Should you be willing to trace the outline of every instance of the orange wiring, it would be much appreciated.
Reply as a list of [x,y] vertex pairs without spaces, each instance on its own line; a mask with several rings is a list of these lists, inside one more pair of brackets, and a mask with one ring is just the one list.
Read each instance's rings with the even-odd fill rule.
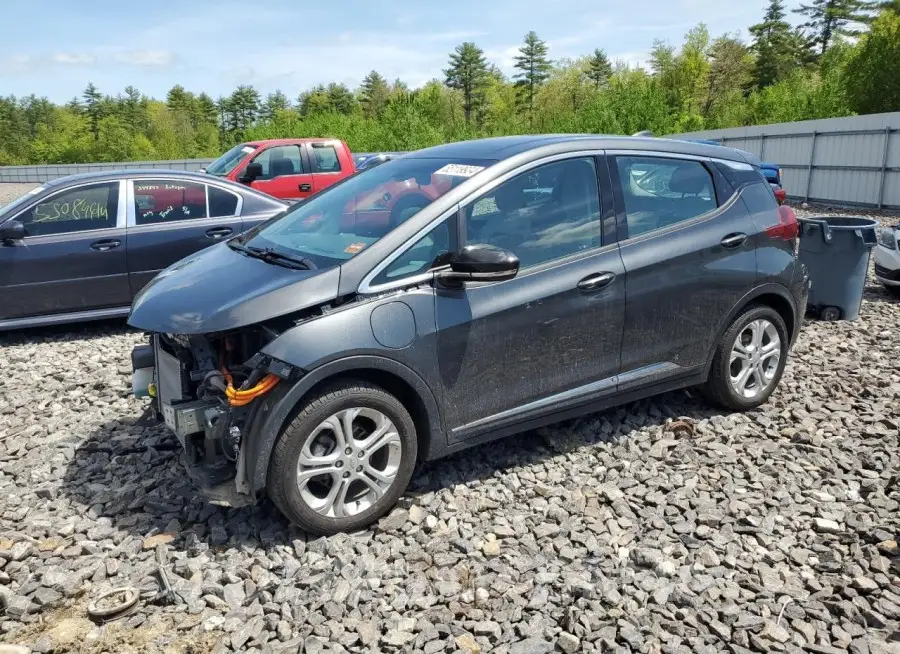
[[241,390],[235,389],[233,385],[233,379],[230,373],[223,367],[222,372],[227,383],[226,392],[226,397],[231,405],[237,407],[244,406],[261,396],[270,391],[280,380],[278,376],[271,374],[266,375],[257,385],[249,389]]

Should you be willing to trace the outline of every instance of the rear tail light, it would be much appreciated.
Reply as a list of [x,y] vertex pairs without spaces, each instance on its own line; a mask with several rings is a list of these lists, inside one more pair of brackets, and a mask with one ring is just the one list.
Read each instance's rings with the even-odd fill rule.
[[773,192],[780,206],[785,202],[786,198],[786,191],[783,189],[778,189]]
[[797,222],[795,212],[788,206],[782,205],[778,207],[779,224],[765,228],[766,235],[772,238],[787,240],[789,241],[798,238],[799,234],[799,223]]

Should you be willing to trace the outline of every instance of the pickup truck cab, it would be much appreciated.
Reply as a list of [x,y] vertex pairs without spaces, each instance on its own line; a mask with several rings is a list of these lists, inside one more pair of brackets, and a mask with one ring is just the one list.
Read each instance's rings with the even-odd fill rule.
[[355,173],[356,166],[347,143],[336,139],[305,138],[301,139],[275,139],[246,142],[233,147],[205,168],[202,172],[244,184],[274,197],[291,201],[301,200]]

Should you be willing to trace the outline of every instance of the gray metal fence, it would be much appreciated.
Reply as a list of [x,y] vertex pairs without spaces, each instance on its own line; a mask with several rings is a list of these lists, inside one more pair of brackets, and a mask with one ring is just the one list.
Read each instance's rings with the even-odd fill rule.
[[0,183],[41,183],[62,177],[74,174],[98,171],[106,171],[128,169],[159,169],[196,171],[212,162],[214,159],[184,159],[179,160],[77,164],[41,165],[0,167]]
[[697,132],[670,136],[670,138],[699,138],[715,140],[724,145],[751,152],[764,161],[778,164],[782,169],[784,187],[790,199],[850,206],[882,208],[900,208],[900,134],[900,112]]

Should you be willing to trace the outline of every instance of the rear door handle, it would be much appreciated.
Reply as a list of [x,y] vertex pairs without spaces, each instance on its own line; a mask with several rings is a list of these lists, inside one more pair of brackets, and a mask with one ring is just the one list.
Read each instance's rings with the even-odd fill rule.
[[308,192],[312,190],[312,188],[311,184],[307,183],[303,183],[298,186],[298,189],[303,192]]
[[584,291],[592,291],[601,289],[607,286],[615,279],[616,275],[611,272],[603,272],[589,275],[578,282],[577,288]]
[[118,247],[121,245],[121,241],[113,239],[102,239],[94,242],[90,244],[90,247],[95,250],[102,251],[107,251]]
[[721,240],[721,245],[726,248],[734,248],[738,247],[744,243],[747,239],[747,235],[743,233],[736,233],[728,235]]
[[206,231],[206,236],[210,238],[219,239],[232,234],[233,230],[228,227],[215,227],[217,228],[212,228]]

